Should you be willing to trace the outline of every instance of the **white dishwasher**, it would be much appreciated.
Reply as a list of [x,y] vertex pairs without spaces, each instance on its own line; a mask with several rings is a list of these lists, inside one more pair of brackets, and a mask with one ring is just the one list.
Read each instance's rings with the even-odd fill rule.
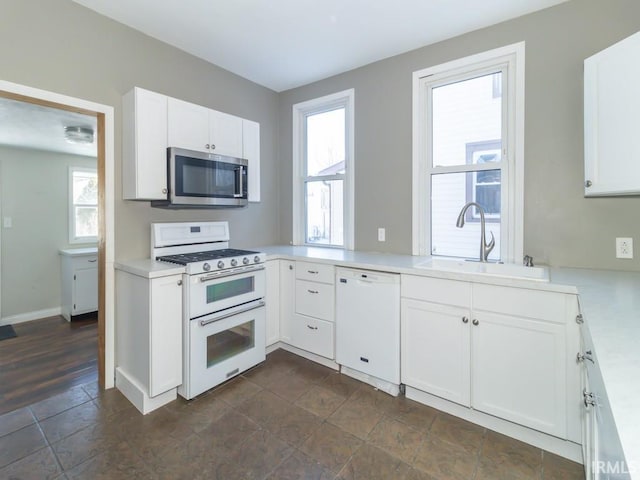
[[400,373],[400,274],[343,268],[336,268],[336,362],[342,366],[342,372],[359,379],[393,395],[397,395],[399,391]]

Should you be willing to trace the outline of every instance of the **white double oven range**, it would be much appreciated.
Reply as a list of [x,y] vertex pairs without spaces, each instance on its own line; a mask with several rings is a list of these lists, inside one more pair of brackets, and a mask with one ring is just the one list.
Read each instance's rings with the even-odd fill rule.
[[227,222],[190,222],[186,223],[152,223],[151,242],[151,259],[185,266],[183,277],[183,382],[177,393],[189,400],[265,360],[265,254],[260,252],[229,249],[229,228]]

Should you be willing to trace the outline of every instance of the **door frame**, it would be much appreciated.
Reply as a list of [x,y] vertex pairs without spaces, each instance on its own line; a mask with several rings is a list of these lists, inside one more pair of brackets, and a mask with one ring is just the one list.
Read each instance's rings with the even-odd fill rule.
[[115,323],[114,312],[115,308],[114,285],[114,248],[115,212],[114,107],[27,86],[0,80],[0,96],[30,103],[96,116],[97,124],[98,202],[99,233],[98,238],[98,290],[98,380],[101,388],[114,388],[115,374]]

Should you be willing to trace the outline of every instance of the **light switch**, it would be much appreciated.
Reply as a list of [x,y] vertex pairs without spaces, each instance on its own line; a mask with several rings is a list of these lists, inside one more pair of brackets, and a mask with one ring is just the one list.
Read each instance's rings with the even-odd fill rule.
[[3,224],[4,228],[12,228],[12,217],[4,217],[3,220]]

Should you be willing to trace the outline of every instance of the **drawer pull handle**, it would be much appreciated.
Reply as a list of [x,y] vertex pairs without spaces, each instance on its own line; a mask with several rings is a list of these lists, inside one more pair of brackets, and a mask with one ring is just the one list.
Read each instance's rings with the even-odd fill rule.
[[318,327],[310,326],[312,325],[307,325],[308,328],[312,330],[318,330]]
[[360,359],[362,362],[369,363],[369,359],[364,357],[360,357]]
[[93,263],[97,262],[97,259],[92,259],[88,260],[89,263]]
[[307,291],[312,294],[318,294],[319,292],[317,290],[313,290],[309,289]]
[[308,273],[313,274],[317,274],[320,272],[313,270],[308,270],[307,269]]

